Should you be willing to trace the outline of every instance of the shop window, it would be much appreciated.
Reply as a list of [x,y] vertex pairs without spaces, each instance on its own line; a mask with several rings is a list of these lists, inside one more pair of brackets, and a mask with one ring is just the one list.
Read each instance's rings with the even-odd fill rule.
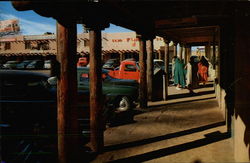
[[11,47],[10,42],[5,42],[5,46],[4,49],[7,50],[11,49]]

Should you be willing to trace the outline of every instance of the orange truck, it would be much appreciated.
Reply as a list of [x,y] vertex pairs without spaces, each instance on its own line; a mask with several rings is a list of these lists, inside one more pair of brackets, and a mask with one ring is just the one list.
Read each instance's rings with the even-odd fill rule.
[[128,79],[137,80],[139,83],[140,75],[139,64],[134,60],[128,59],[123,61],[122,61],[119,67],[115,68],[114,70],[110,70],[109,73],[110,76],[114,78],[121,79]]

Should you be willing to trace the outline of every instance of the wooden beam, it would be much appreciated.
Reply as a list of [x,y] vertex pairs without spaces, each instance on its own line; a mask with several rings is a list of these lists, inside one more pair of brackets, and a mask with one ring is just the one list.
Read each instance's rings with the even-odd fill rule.
[[187,17],[185,18],[179,18],[169,19],[159,20],[155,21],[155,28],[160,29],[170,28],[173,27],[192,25],[197,24],[197,18],[195,17]]
[[58,123],[58,159],[60,163],[76,162],[79,159],[75,156],[79,151],[79,129],[77,119],[77,106],[76,108],[77,87],[76,61],[74,57],[76,53],[76,23],[69,21],[71,22],[64,22],[63,24],[57,23],[57,59],[60,64],[60,73],[58,77],[57,90],[57,103],[58,111],[57,115]]
[[198,37],[191,37],[181,38],[180,40],[188,44],[190,43],[194,43],[198,42],[202,43],[203,42],[212,42],[213,41],[213,37],[211,36],[202,36]]
[[11,1],[12,5],[16,10],[21,11],[31,10],[32,8],[32,1],[12,1],[12,3]]
[[137,35],[137,36],[139,39],[139,46],[140,50],[139,55],[140,75],[139,93],[140,108],[143,109],[147,108],[147,79],[146,72],[147,68],[146,61],[146,40],[143,36]]
[[102,116],[103,110],[103,101],[102,84],[101,53],[101,31],[102,30],[93,28],[89,30],[90,46],[90,69],[89,73],[90,79],[90,119],[91,135],[90,139],[91,145],[92,150],[95,152],[101,152],[103,149],[104,144],[103,139],[104,139],[103,132],[104,127],[103,114]]

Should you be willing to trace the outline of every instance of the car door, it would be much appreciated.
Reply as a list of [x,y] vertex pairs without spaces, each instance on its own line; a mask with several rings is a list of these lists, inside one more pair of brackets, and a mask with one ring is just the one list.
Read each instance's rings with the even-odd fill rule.
[[129,79],[138,80],[139,76],[139,71],[135,65],[131,64],[126,64],[124,68],[123,79]]

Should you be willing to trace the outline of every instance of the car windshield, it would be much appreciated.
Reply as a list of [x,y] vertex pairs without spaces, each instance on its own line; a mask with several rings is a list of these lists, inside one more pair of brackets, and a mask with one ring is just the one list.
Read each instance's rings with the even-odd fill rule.
[[165,66],[164,65],[164,62],[160,61],[155,61],[155,64],[161,67]]
[[111,64],[116,62],[116,60],[109,60],[105,63],[110,63]]
[[33,61],[29,64],[34,64],[38,61]]
[[5,63],[10,64],[18,63],[18,61],[8,61]]

